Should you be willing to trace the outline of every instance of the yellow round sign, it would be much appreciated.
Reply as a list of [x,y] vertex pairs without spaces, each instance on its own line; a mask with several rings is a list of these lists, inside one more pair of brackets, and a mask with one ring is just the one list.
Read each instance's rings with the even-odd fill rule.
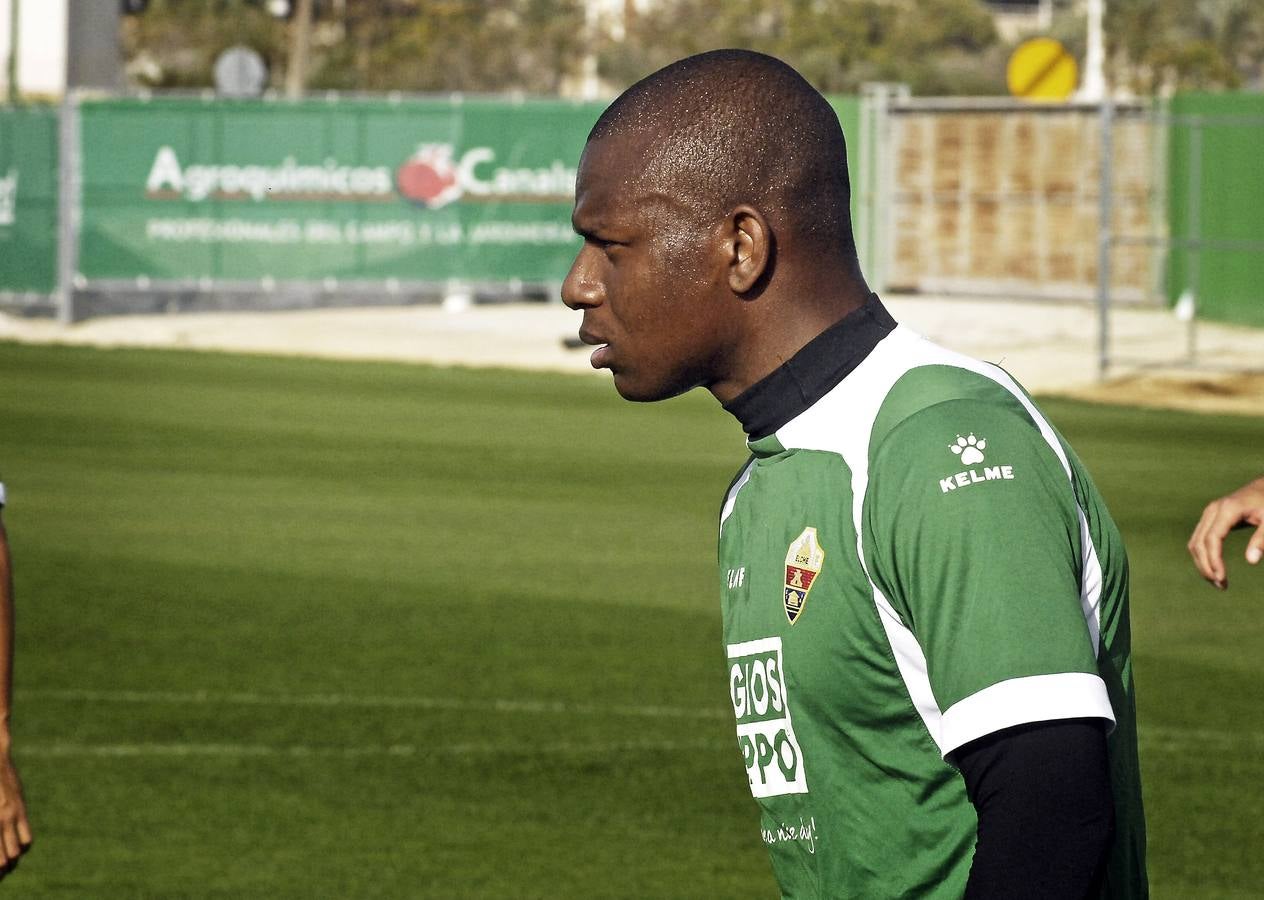
[[1007,68],[1007,81],[1010,92],[1016,97],[1038,101],[1058,101],[1067,99],[1075,90],[1078,80],[1078,68],[1074,58],[1061,43],[1053,39],[1040,37],[1024,41],[1011,55]]

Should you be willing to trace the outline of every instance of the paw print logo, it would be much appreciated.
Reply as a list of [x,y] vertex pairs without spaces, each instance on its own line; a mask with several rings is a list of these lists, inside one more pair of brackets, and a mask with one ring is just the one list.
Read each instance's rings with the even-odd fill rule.
[[967,438],[958,434],[955,442],[950,445],[949,449],[955,454],[959,455],[962,463],[966,465],[971,465],[985,461],[983,451],[987,445],[986,440],[975,436],[972,432]]

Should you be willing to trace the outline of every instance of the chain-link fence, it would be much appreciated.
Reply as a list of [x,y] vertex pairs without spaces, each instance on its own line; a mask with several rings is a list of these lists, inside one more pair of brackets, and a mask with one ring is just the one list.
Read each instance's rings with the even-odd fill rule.
[[[1096,291],[1100,314],[1099,365],[1102,377],[1121,367],[1262,368],[1264,363],[1234,353],[1232,334],[1219,327],[1211,344],[1203,340],[1208,324],[1264,327],[1264,193],[1264,167],[1259,164],[1259,146],[1264,134],[1264,97],[1245,95],[1184,95],[1165,103],[1134,109],[1106,103],[1099,114],[1103,154],[1111,163],[1101,174],[1102,204],[1098,237],[1101,270]],[[1127,189],[1136,181],[1137,158],[1127,150],[1127,134],[1138,126],[1153,136],[1154,158],[1145,168],[1154,175],[1149,204],[1156,213],[1147,218],[1128,215]],[[1150,282],[1142,300],[1167,312],[1163,316],[1131,317],[1119,284],[1138,266],[1145,267]]]

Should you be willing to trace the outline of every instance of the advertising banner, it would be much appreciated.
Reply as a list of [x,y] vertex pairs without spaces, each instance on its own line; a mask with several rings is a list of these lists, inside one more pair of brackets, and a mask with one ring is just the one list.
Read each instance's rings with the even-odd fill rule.
[[1168,206],[1171,238],[1199,244],[1174,246],[1168,258],[1168,289],[1170,302],[1176,303],[1186,291],[1196,296],[1198,317],[1264,328],[1264,168],[1260,161],[1260,140],[1264,132],[1264,93],[1242,92],[1213,94],[1179,94],[1172,99],[1170,109]]
[[80,109],[83,168],[79,269],[87,279],[348,280],[547,282],[563,279],[579,244],[569,225],[576,166],[588,132],[604,105],[552,100],[513,101],[455,97],[450,100],[212,101],[173,99],[84,101]]
[[58,201],[58,116],[56,110],[46,107],[0,107],[0,291],[52,294],[56,281]]

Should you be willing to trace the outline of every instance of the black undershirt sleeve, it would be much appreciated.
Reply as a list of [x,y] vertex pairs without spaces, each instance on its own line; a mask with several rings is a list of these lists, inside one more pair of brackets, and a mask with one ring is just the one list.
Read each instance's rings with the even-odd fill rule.
[[1114,805],[1111,791],[1104,721],[1096,719],[1074,719],[1035,723],[1004,730],[966,744],[951,755],[962,776],[978,817],[977,845],[965,894],[967,900],[1020,897],[1035,900],[1076,900],[1097,895],[1114,832]]

